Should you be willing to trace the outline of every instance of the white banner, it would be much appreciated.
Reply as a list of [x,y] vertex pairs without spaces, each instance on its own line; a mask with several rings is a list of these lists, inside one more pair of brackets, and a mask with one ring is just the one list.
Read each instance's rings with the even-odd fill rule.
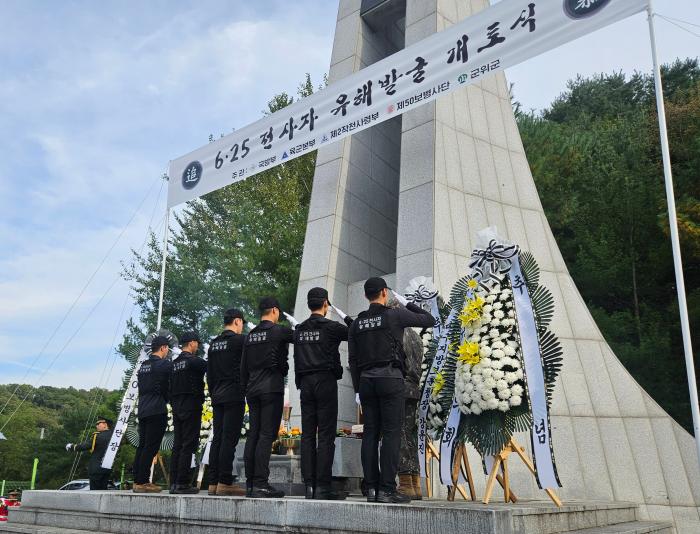
[[533,450],[533,458],[535,466],[538,484],[541,489],[561,487],[557,473],[554,458],[544,375],[544,367],[540,350],[539,341],[531,300],[520,265],[519,254],[513,258],[509,275],[513,289],[513,294],[523,357],[527,394],[533,418],[531,433],[531,439]]
[[422,105],[467,84],[478,82],[482,77],[514,65],[641,11],[647,6],[648,0],[504,0],[456,24],[339,81],[318,92],[258,121],[172,161],[169,168],[168,207],[174,206],[249,177]]
[[119,416],[114,426],[112,436],[101,465],[102,468],[111,469],[122,439],[127,429],[129,417],[132,411],[138,396],[138,372],[143,362],[147,360],[149,356],[144,347],[142,347],[138,359],[131,376],[121,406]]

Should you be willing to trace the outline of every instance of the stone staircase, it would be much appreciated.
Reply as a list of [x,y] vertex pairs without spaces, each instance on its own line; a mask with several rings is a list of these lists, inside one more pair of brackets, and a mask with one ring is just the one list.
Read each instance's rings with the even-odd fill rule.
[[400,533],[441,534],[453,532],[468,534],[592,534],[615,533],[620,534],[675,533],[672,523],[640,521],[636,503],[570,502],[559,508],[548,502],[532,501],[512,505],[428,500],[405,505],[370,504],[358,499],[350,499],[344,502],[318,501],[290,498],[280,500],[210,497],[204,493],[192,496],[163,494],[151,495],[137,495],[125,492],[85,492],[29,491],[24,493],[22,507],[10,510],[9,522],[0,524],[0,531],[20,534],[93,534],[98,533],[129,534],[140,532],[155,534],[286,532],[319,534],[382,533]]

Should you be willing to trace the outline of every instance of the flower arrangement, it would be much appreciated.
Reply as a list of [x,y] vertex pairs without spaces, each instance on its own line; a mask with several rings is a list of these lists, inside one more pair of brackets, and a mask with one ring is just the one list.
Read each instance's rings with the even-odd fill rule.
[[519,343],[517,338],[515,314],[512,290],[506,280],[491,283],[488,289],[482,288],[472,278],[467,284],[472,291],[467,297],[458,319],[462,330],[460,336],[462,340],[457,349],[457,358],[455,382],[455,391],[460,411],[464,414],[473,414],[478,415],[485,411],[492,410],[507,412],[512,408],[522,405],[525,388],[522,362],[519,355]]
[[213,409],[207,383],[205,379],[204,388],[204,393],[205,397],[202,410],[199,445],[199,452],[203,451],[209,438],[209,434],[212,429],[213,423]]

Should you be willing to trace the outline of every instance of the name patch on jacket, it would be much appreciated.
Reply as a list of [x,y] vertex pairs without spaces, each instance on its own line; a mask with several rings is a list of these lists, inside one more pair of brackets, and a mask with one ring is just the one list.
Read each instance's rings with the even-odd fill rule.
[[213,343],[212,344],[210,350],[213,351],[226,351],[228,342],[226,341],[217,341]]
[[143,363],[138,372],[138,375],[146,374],[151,372],[151,365],[147,363]]
[[358,325],[358,330],[371,330],[381,328],[383,327],[383,316],[379,316],[363,318],[357,319]]
[[320,343],[321,332],[318,330],[295,330],[295,343],[305,344],[310,343]]
[[248,345],[264,343],[268,343],[268,331],[264,331],[256,332],[252,332],[247,336],[246,340],[246,344]]
[[174,362],[173,365],[173,371],[176,372],[184,370],[186,367],[186,363],[185,361],[181,361],[179,362]]

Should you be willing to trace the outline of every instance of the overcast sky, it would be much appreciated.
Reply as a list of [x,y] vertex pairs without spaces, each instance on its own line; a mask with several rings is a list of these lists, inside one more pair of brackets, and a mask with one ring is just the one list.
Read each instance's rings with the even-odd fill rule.
[[[318,86],[329,64],[337,5],[334,0],[258,1],[56,1],[0,0],[0,160],[0,244],[0,383],[21,382],[67,386],[119,385],[124,364],[114,357],[113,342],[121,338],[125,319],[133,312],[127,285],[119,279],[120,262],[129,258],[129,250],[141,248],[149,222],[162,226],[165,190],[160,179],[169,161],[207,142],[209,134],[226,133],[258,119],[269,97],[284,90],[292,94],[307,71]],[[505,71],[518,99],[526,108],[542,109],[564,90],[566,81],[578,75],[617,71],[651,71],[651,60],[646,17],[641,14]],[[700,54],[700,39],[661,20],[657,22],[659,55],[664,62]],[[699,0],[655,0],[658,13],[700,24]],[[108,257],[54,338],[51,334],[109,250]],[[110,247],[123,231],[122,237],[112,251]]]

